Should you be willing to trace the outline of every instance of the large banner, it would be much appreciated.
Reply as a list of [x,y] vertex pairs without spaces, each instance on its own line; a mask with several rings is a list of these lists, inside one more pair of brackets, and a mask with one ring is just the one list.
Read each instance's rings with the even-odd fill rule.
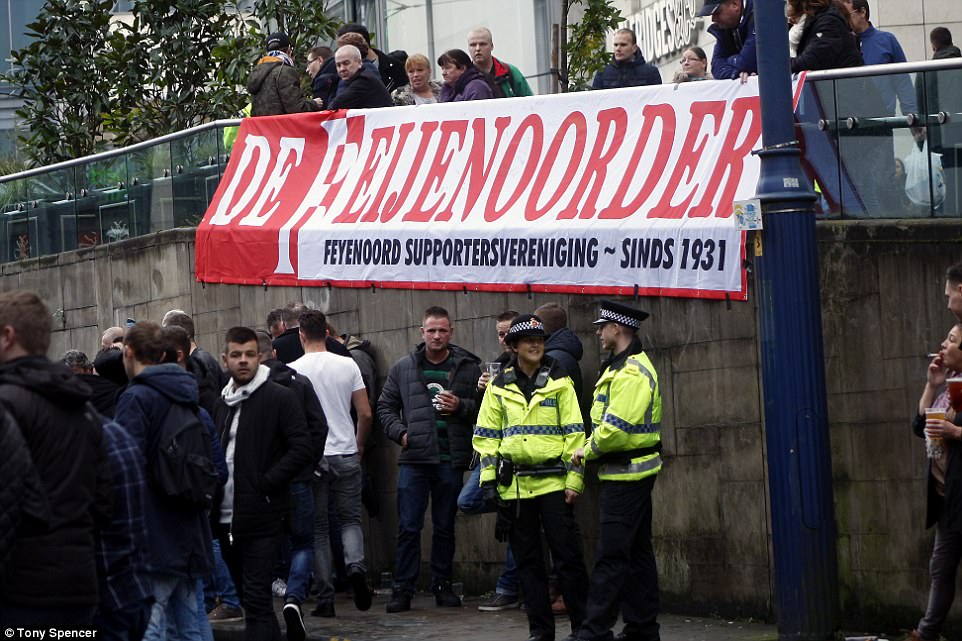
[[760,163],[750,152],[762,144],[757,82],[746,83],[720,81],[486,101],[244,119],[225,174],[197,232],[196,277],[203,282],[626,294],[745,299],[744,234],[735,229],[731,202],[754,195]]

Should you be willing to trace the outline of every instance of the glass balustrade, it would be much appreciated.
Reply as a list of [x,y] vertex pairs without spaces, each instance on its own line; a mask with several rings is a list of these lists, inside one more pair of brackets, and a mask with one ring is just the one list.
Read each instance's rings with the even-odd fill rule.
[[[809,74],[796,109],[796,129],[804,171],[817,188],[816,215],[824,219],[885,219],[955,217],[962,215],[962,67],[927,69],[924,63],[911,73],[882,73],[886,67],[872,68],[872,75],[851,77],[828,71]],[[175,227],[194,227],[200,222],[224,172],[236,131],[231,121],[222,121],[123,149],[0,178],[0,262],[12,262],[100,245]]]

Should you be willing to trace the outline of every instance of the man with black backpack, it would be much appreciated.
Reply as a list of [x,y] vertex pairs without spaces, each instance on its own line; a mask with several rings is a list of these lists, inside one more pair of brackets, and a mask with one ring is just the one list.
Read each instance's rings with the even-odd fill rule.
[[212,564],[211,535],[207,512],[217,486],[217,478],[211,458],[209,434],[198,416],[198,386],[193,376],[176,363],[162,363],[166,345],[161,325],[142,320],[129,329],[124,340],[124,362],[130,384],[119,398],[115,417],[139,445],[146,458],[145,517],[148,535],[148,559],[155,598],[145,639],[166,638],[169,623],[177,638],[192,638],[197,632],[197,603],[195,589],[197,581],[209,572]]

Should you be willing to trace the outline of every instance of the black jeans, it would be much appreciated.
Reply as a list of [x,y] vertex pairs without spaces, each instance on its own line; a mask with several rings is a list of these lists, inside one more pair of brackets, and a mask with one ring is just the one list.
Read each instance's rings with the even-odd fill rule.
[[559,586],[565,601],[573,632],[578,629],[585,617],[588,580],[583,557],[581,534],[574,518],[572,506],[564,503],[564,492],[559,491],[513,502],[501,509],[518,509],[518,514],[511,526],[510,537],[511,548],[516,560],[529,623],[530,635],[549,641],[555,639],[555,623],[550,604],[541,533],[542,528],[558,574]]
[[586,618],[578,633],[578,639],[589,641],[611,640],[611,628],[617,621],[619,610],[625,623],[624,635],[632,641],[659,641],[658,613],[660,609],[657,572],[651,540],[652,520],[652,506],[651,493],[657,476],[651,476],[639,481],[603,481],[600,498],[600,523],[595,565],[592,574]]
[[236,586],[245,614],[245,641],[281,641],[280,629],[273,607],[272,583],[273,579],[273,567],[284,539],[279,526],[274,534],[252,537],[234,536],[232,543],[228,538],[226,525],[220,525],[217,532],[223,556]]

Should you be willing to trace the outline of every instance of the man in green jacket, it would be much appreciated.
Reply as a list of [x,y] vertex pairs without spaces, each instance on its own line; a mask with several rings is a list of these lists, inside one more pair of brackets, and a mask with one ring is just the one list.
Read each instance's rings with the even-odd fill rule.
[[657,375],[637,336],[641,322],[649,315],[645,312],[613,301],[602,301],[599,319],[595,321],[602,348],[611,351],[594,390],[591,414],[593,430],[582,449],[574,453],[573,464],[596,462],[601,483],[599,535],[586,618],[576,637],[584,641],[611,641],[611,631],[620,611],[625,623],[624,631],[614,637],[615,641],[659,641],[657,616],[659,609],[658,579],[651,540],[652,518],[651,492],[662,463],[660,455],[661,398]]
[[476,66],[494,80],[504,97],[531,96],[533,93],[522,73],[514,66],[497,59],[492,55],[493,45],[491,32],[487,28],[481,27],[468,32],[468,46],[469,52]]
[[279,32],[269,35],[266,43],[266,55],[260,58],[249,75],[247,88],[251,96],[252,107],[250,116],[280,115],[322,110],[322,105],[318,102],[307,100],[301,87],[299,74],[294,65],[292,56],[293,50],[290,40],[286,34]]
[[573,515],[573,505],[584,489],[583,467],[572,463],[572,455],[583,446],[585,438],[581,414],[576,394],[570,378],[554,360],[544,355],[545,330],[541,319],[531,314],[521,314],[512,321],[506,340],[516,351],[508,365],[488,384],[475,427],[473,445],[481,460],[480,483],[488,502],[500,501],[499,539],[503,540],[503,524],[510,523],[507,533],[517,564],[529,622],[530,641],[555,641],[555,625],[550,603],[543,554],[542,529],[558,572],[560,586],[574,633],[584,620],[587,595],[587,579],[579,529]]

